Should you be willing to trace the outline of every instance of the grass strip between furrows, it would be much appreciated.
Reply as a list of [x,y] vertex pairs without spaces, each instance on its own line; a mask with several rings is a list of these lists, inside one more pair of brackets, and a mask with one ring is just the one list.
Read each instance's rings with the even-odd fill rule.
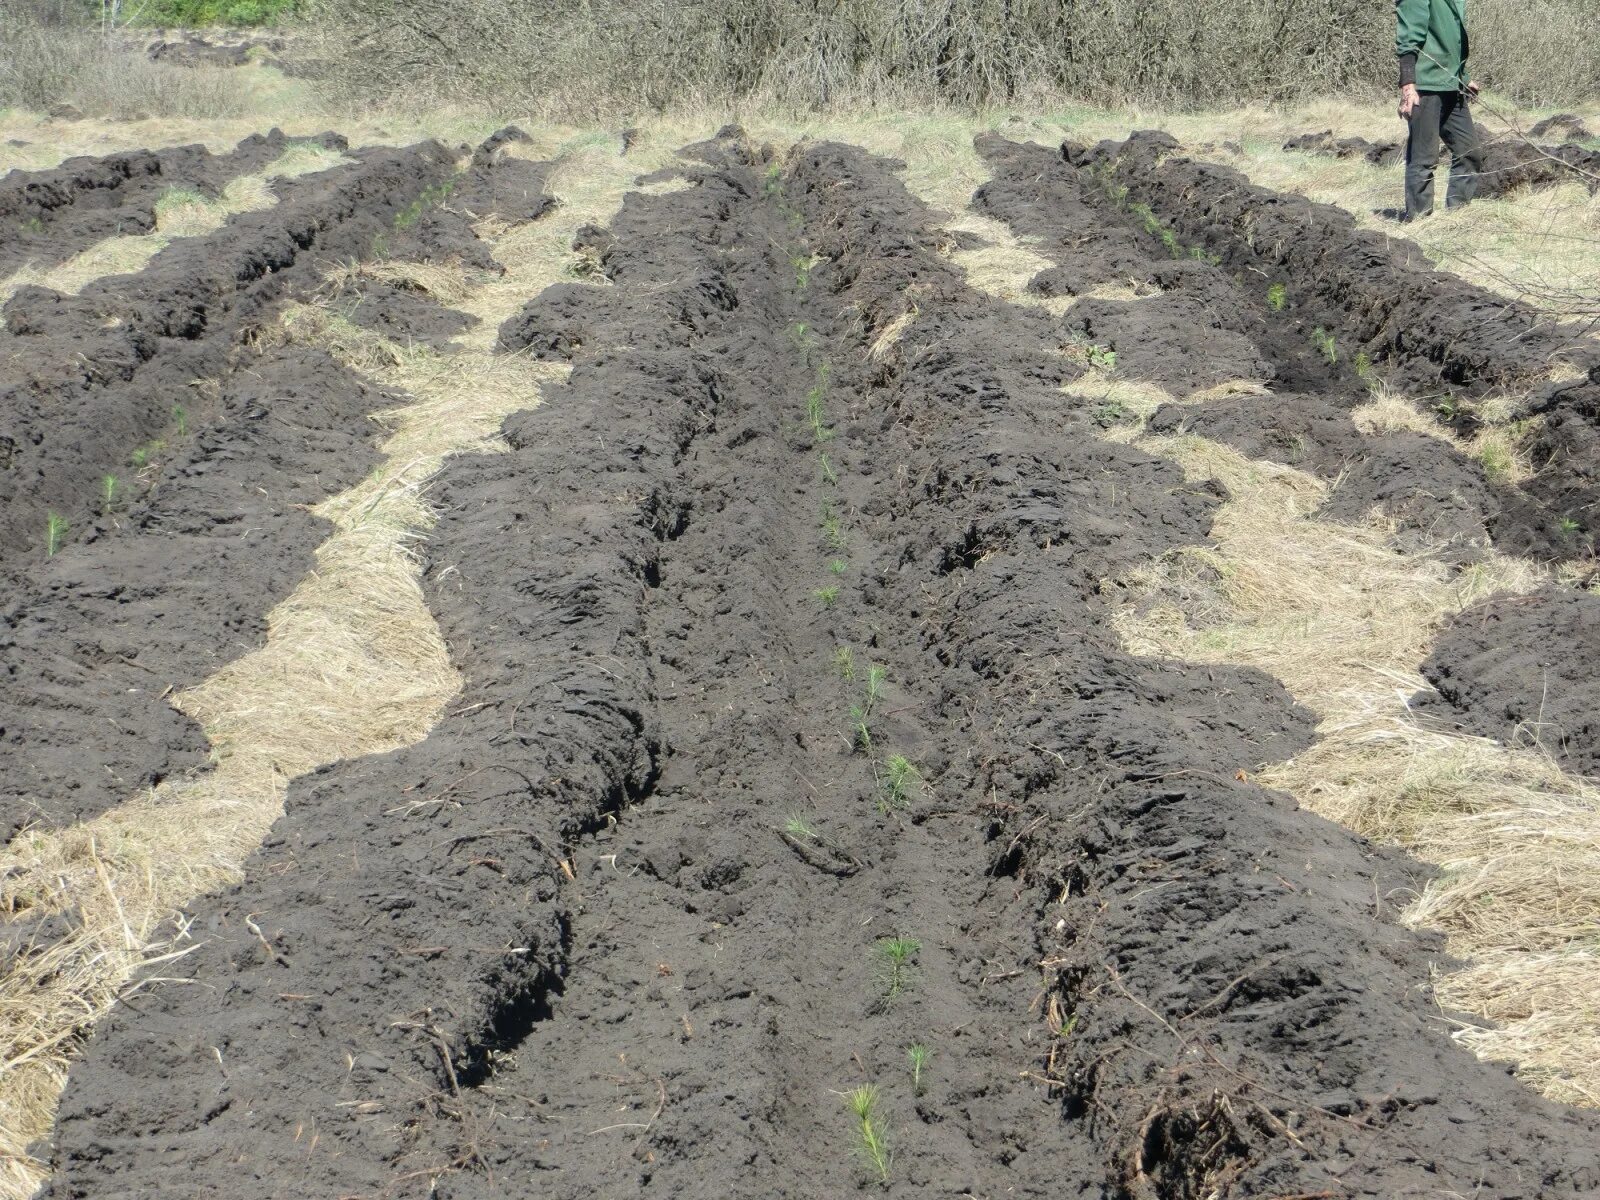
[[318,551],[316,568],[269,617],[268,644],[173,700],[204,726],[213,745],[214,769],[194,778],[170,781],[93,820],[63,830],[24,832],[0,857],[0,912],[65,915],[66,934],[14,957],[0,990],[0,1194],[18,1200],[33,1193],[44,1173],[25,1148],[48,1131],[75,1047],[144,968],[180,980],[188,932],[179,912],[192,898],[230,883],[280,813],[287,783],[327,763],[414,744],[440,716],[460,685],[421,592],[418,561],[409,549],[432,522],[424,490],[448,454],[494,449],[504,416],[537,403],[539,388],[566,369],[493,353],[494,331],[527,297],[572,274],[571,241],[580,226],[609,219],[641,165],[587,139],[563,149],[551,184],[562,203],[551,215],[525,225],[486,232],[506,273],[459,295],[458,306],[483,322],[446,354],[396,347],[370,335],[347,338],[337,319],[302,308],[287,310],[284,336],[326,344],[386,386],[408,392],[415,402],[385,415],[384,462],[367,480],[316,508],[336,529]]
[[[1600,1107],[1600,960],[1593,939],[1600,908],[1600,786],[1564,771],[1537,745],[1519,747],[1431,730],[1414,718],[1407,698],[1428,687],[1419,670],[1439,629],[1454,614],[1497,591],[1530,592],[1553,578],[1546,568],[1494,553],[1459,571],[1425,551],[1396,553],[1390,524],[1378,517],[1361,527],[1316,519],[1330,485],[1294,468],[1258,461],[1198,436],[1145,436],[1143,420],[1173,397],[1158,387],[1097,369],[1065,390],[1112,414],[1102,435],[1174,460],[1191,479],[1221,481],[1230,497],[1215,520],[1213,545],[1174,551],[1137,578],[1114,581],[1126,602],[1114,617],[1128,649],[1147,655],[1256,667],[1273,675],[1319,717],[1318,741],[1308,752],[1263,771],[1256,781],[1291,793],[1306,807],[1378,841],[1401,845],[1440,870],[1404,907],[1405,924],[1443,930],[1450,953],[1467,962],[1432,981],[1440,1004],[1465,1015],[1456,1037],[1481,1057],[1511,1062],[1526,1081],[1557,1101]],[[930,157],[908,138],[892,151],[906,160],[905,180],[927,203],[954,214],[987,174],[981,160],[941,140]],[[1023,297],[1037,256],[997,221],[981,231],[990,246],[951,254],[975,286],[1007,300]],[[1362,429],[1421,428],[1446,436],[1405,401],[1381,393],[1353,415]],[[1186,397],[1187,404],[1260,386],[1241,382]],[[1484,446],[1461,446],[1476,458]]]
[[211,199],[192,189],[173,187],[155,204],[156,229],[148,234],[117,236],[104,239],[66,261],[44,269],[27,266],[0,282],[0,304],[25,285],[38,285],[73,295],[98,278],[137,272],[171,242],[179,238],[203,236],[218,229],[234,214],[269,209],[277,202],[271,184],[324,170],[348,161],[340,152],[312,144],[297,144],[261,171],[231,179],[219,195]]

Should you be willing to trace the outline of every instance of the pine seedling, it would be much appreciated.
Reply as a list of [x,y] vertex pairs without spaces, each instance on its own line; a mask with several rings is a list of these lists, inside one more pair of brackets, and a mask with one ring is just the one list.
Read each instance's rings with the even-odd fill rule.
[[841,645],[836,650],[833,657],[833,666],[843,680],[854,680],[854,672],[853,651],[849,645]]
[[829,547],[835,551],[843,551],[846,547],[847,541],[842,522],[831,500],[824,502],[822,508],[822,531]]
[[821,444],[832,440],[836,432],[828,426],[824,385],[818,384],[807,393],[807,414],[815,442]]
[[884,685],[886,681],[886,669],[880,666],[869,666],[866,683],[866,704],[869,714],[874,710],[882,697]]
[[847,560],[836,558],[831,560],[828,565],[829,571],[836,575],[841,575],[845,573],[848,568],[848,564]]
[[107,474],[100,480],[100,491],[103,513],[109,514],[114,505],[119,487],[119,481],[115,475]]
[[798,814],[791,814],[785,821],[784,831],[792,837],[808,841],[813,841],[817,839],[817,833],[805,818]]
[[1335,364],[1338,359],[1336,340],[1334,336],[1326,330],[1320,326],[1313,330],[1311,337],[1318,350],[1330,365]]
[[1287,301],[1287,289],[1285,284],[1280,282],[1271,284],[1267,291],[1267,303],[1270,310],[1275,313],[1281,313],[1285,308]]
[[824,482],[830,485],[838,485],[838,475],[827,454],[819,454],[819,460],[822,478]]
[[187,412],[182,405],[174,405],[172,412],[172,417],[177,437],[185,437],[188,431]]
[[1558,531],[1565,537],[1571,538],[1581,532],[1582,528],[1581,523],[1569,516],[1563,516],[1558,523]]
[[914,1096],[924,1095],[925,1088],[923,1076],[932,1056],[931,1050],[925,1044],[917,1043],[907,1047],[907,1058],[911,1070]]
[[907,990],[914,970],[912,961],[921,949],[920,942],[913,938],[899,936],[880,940],[876,948],[883,965],[883,972],[881,1004],[884,1009],[891,1007]]
[[872,741],[870,723],[870,714],[864,705],[852,705],[850,711],[853,733],[852,739],[854,746],[865,751],[871,751]]
[[833,607],[837,600],[841,589],[835,584],[830,586],[818,589],[812,593],[824,609]]
[[920,774],[913,763],[902,755],[891,755],[884,762],[881,780],[880,811],[886,816],[891,810],[909,806],[911,795],[920,782]]
[[1358,377],[1364,382],[1371,384],[1375,382],[1375,377],[1371,357],[1363,351],[1356,354],[1354,361],[1354,368]]
[[47,557],[52,557],[61,548],[70,527],[67,517],[52,511],[47,514],[46,543]]
[[892,1155],[878,1110],[879,1090],[875,1084],[863,1084],[846,1092],[846,1101],[856,1119],[859,1147],[864,1158],[882,1183],[887,1183],[892,1162]]

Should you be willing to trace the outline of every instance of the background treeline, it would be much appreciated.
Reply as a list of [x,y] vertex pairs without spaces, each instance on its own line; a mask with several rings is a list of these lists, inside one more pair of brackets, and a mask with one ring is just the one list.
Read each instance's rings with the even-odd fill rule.
[[[1202,107],[1393,88],[1393,0],[857,0],[313,0],[311,12],[329,35],[332,83],[351,99],[380,99],[403,89],[416,98],[499,102],[503,108],[551,109],[575,116],[666,108],[686,102],[764,101],[797,108],[881,102],[1000,106],[1046,92],[1109,105],[1129,102]],[[1485,82],[1522,101],[1559,104],[1600,94],[1600,0],[1471,0],[1476,64]]]

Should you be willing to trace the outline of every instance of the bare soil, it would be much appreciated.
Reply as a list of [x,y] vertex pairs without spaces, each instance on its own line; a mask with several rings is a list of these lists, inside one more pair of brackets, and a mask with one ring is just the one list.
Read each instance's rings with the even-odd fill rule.
[[[1062,149],[980,139],[994,178],[973,200],[1051,262],[1031,290],[1081,299],[1061,315],[978,292],[947,256],[951,239],[885,160],[837,142],[761,148],[734,128],[682,151],[674,188],[631,193],[614,221],[580,232],[573,261],[594,278],[551,286],[499,328],[498,351],[570,365],[570,377],[504,424],[507,452],[450,458],[431,492],[439,523],[423,547],[427,598],[465,687],[424,741],[304,777],[237,887],[191,906],[192,952],[104,1019],[72,1074],[48,1145],[48,1196],[816,1197],[854,1194],[1137,1198],[1445,1196],[1578,1198],[1600,1191],[1600,1116],[1552,1103],[1456,1044],[1429,988],[1441,943],[1394,920],[1428,873],[1251,781],[1313,743],[1315,719],[1265,673],[1133,656],[1114,629],[1114,581],[1169,550],[1205,544],[1225,491],[1142,449],[1098,435],[1127,417],[1064,387],[1114,367],[1184,398],[1152,418],[1341,480],[1329,516],[1357,521],[1376,505],[1419,538],[1446,530],[1464,561],[1491,546],[1574,563],[1590,552],[1555,531],[1594,497],[1567,448],[1591,437],[1600,370],[1567,332],[1422,263],[1339,214],[1181,157],[1163,134]],[[198,768],[205,741],[160,699],[257,638],[269,603],[305,571],[319,528],[300,506],[359,477],[372,461],[364,415],[393,401],[323,354],[261,341],[280,303],[314,294],[330,258],[388,255],[496,270],[472,218],[535,221],[549,211],[548,166],[430,146],[365,153],[218,233],[72,298],[25,290],[6,308],[13,460],[0,474],[11,602],[0,628],[6,687],[0,721],[12,820],[69,821],[168,771]],[[1544,635],[1587,647],[1561,668],[1563,746],[1592,766],[1592,597],[1555,590],[1462,616],[1429,669],[1453,718],[1498,737],[1537,692]],[[1351,419],[1377,373],[1420,406],[1529,386],[1553,447],[1536,482],[1514,485],[1426,434],[1364,435]],[[33,541],[44,514],[166,426],[176,379],[216,379],[217,391],[156,486],[46,558]],[[443,345],[471,319],[386,283],[359,289],[348,315],[393,337]],[[867,1153],[845,1094],[868,1085],[884,1158]],[[116,367],[66,379],[71,345]],[[1140,300],[1086,296],[1104,285],[1133,285]],[[1399,277],[1424,302],[1396,311]],[[1260,395],[1203,396],[1242,381]]]

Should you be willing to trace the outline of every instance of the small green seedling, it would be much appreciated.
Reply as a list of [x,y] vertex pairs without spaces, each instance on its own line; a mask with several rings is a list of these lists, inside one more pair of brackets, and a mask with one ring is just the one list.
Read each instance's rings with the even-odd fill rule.
[[1492,482],[1505,482],[1512,476],[1514,464],[1514,458],[1510,449],[1502,443],[1495,441],[1489,441],[1482,446],[1478,453],[1478,458],[1486,476]]
[[850,1090],[846,1095],[846,1101],[857,1122],[857,1133],[860,1153],[881,1182],[887,1183],[892,1163],[892,1155],[878,1110],[879,1091],[876,1085],[864,1084]]
[[908,807],[912,796],[920,781],[920,774],[914,764],[903,755],[891,755],[885,760],[881,777],[880,811],[887,815],[892,809]]
[[1338,359],[1338,355],[1335,337],[1319,325],[1311,334],[1312,341],[1322,355],[1330,365],[1335,364]]
[[833,657],[833,666],[843,680],[849,681],[854,679],[855,674],[852,648],[847,645],[841,645],[836,650]]
[[1275,313],[1281,313],[1287,305],[1287,289],[1285,284],[1278,282],[1270,285],[1267,291],[1267,303],[1270,310]]
[[819,462],[823,481],[830,485],[838,485],[838,475],[828,456],[824,453],[819,455]]
[[177,437],[185,437],[188,432],[187,412],[182,405],[174,405],[172,412],[172,419]]
[[1569,516],[1563,516],[1558,523],[1558,530],[1565,537],[1574,537],[1582,531],[1582,524]]
[[823,608],[832,608],[837,601],[841,589],[836,584],[826,587],[815,590],[813,594]]
[[883,1008],[887,1009],[903,996],[909,986],[914,970],[914,960],[921,948],[920,942],[913,938],[898,936],[880,940],[876,947],[882,966],[882,993],[880,999]]
[[1366,352],[1362,351],[1357,353],[1354,360],[1354,368],[1358,377],[1369,384],[1374,382],[1375,376],[1372,360]]
[[828,424],[826,406],[826,393],[823,385],[818,384],[807,393],[807,417],[816,443],[822,444],[832,440],[836,433]]
[[100,494],[103,513],[109,514],[113,507],[119,490],[119,481],[115,475],[106,474],[100,482]]
[[1104,429],[1123,423],[1130,415],[1126,406],[1121,401],[1111,400],[1096,406],[1092,411],[1091,415],[1094,421]]
[[836,558],[831,560],[828,565],[829,571],[836,575],[842,575],[848,570],[848,562],[844,559]]
[[925,1044],[917,1043],[907,1047],[907,1058],[911,1070],[914,1096],[924,1095],[925,1087],[923,1077],[932,1056],[931,1050]]
[[826,542],[833,551],[841,552],[846,549],[847,541],[842,522],[831,501],[825,501],[822,510],[822,529]]
[[851,707],[850,712],[853,728],[853,740],[856,747],[869,752],[872,745],[871,722],[882,696],[887,671],[879,666],[868,666],[862,702]]
[[805,818],[797,814],[791,814],[785,822],[784,831],[793,838],[809,841],[816,841],[817,835],[814,829]]
[[1457,397],[1447,394],[1438,401],[1434,407],[1435,411],[1447,421],[1453,421],[1461,411],[1461,404]]
[[781,189],[782,167],[780,163],[774,161],[766,170],[764,178],[764,187],[766,194],[770,197],[776,195]]
[[53,557],[61,547],[70,528],[70,522],[61,514],[52,511],[47,514],[46,539],[46,545],[47,557]]

